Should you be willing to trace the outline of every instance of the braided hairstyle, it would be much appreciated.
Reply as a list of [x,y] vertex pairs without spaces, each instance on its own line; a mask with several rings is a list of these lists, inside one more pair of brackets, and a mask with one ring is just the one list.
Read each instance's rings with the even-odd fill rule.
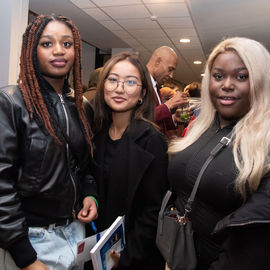
[[40,15],[31,23],[27,27],[23,37],[20,60],[20,71],[18,81],[18,85],[22,94],[31,119],[35,118],[43,125],[45,129],[60,145],[63,141],[57,130],[57,126],[55,118],[56,117],[52,107],[46,97],[41,92],[47,92],[43,88],[47,86],[40,72],[37,57],[37,48],[39,41],[44,29],[49,22],[54,21],[62,22],[70,28],[72,32],[74,41],[74,48],[75,54],[73,68],[73,88],[75,92],[75,102],[79,117],[82,124],[84,133],[91,150],[91,154],[93,154],[93,149],[91,141],[92,136],[92,132],[88,124],[87,117],[86,119],[83,103],[83,91],[81,79],[81,40],[79,32],[76,26],[72,22],[71,20],[63,16],[57,16],[53,14],[51,15]]

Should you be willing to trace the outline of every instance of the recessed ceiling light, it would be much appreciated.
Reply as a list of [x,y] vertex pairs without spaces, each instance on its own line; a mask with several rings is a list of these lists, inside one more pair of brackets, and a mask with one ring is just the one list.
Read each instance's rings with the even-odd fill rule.
[[193,63],[198,65],[202,64],[202,61],[196,60],[197,61],[193,61]]
[[186,38],[183,38],[179,40],[181,41],[179,42],[184,43],[190,43],[190,39]]

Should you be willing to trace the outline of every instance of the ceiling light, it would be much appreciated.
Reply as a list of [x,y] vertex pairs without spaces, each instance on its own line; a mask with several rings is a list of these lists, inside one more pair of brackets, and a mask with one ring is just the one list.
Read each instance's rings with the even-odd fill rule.
[[204,77],[206,75],[203,73],[199,75],[203,76],[201,77]]
[[198,65],[202,64],[202,61],[197,60],[192,62],[195,64]]
[[150,19],[153,21],[157,21],[157,16],[153,15],[149,17],[151,18]]
[[186,38],[183,38],[179,40],[181,41],[179,42],[184,43],[190,43],[190,39]]

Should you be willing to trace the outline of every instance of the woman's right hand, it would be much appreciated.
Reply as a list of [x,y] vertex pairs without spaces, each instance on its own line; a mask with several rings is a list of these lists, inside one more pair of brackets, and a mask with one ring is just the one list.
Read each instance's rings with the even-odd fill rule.
[[30,265],[26,267],[21,269],[22,270],[50,270],[50,268],[48,267],[40,261],[38,260],[35,261],[35,262]]

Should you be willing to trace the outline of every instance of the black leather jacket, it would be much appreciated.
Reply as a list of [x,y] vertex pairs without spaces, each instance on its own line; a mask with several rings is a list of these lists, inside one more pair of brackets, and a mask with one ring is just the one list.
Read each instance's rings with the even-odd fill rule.
[[[28,226],[44,226],[72,217],[73,212],[80,209],[82,200],[87,195],[96,195],[96,184],[90,172],[91,164],[89,147],[84,137],[75,104],[73,91],[66,87],[66,93],[59,95],[51,89],[47,93],[50,97],[57,119],[57,123],[60,128],[69,138],[69,142],[60,144],[32,119],[30,118],[20,91],[17,86],[8,86],[0,89],[0,218],[0,247],[10,251],[17,265],[23,264],[27,262],[16,262],[16,254],[21,247],[29,256],[29,261],[32,247],[28,239]],[[89,117],[91,109],[89,103],[85,101],[85,108]],[[32,249],[32,259],[34,253]]]

